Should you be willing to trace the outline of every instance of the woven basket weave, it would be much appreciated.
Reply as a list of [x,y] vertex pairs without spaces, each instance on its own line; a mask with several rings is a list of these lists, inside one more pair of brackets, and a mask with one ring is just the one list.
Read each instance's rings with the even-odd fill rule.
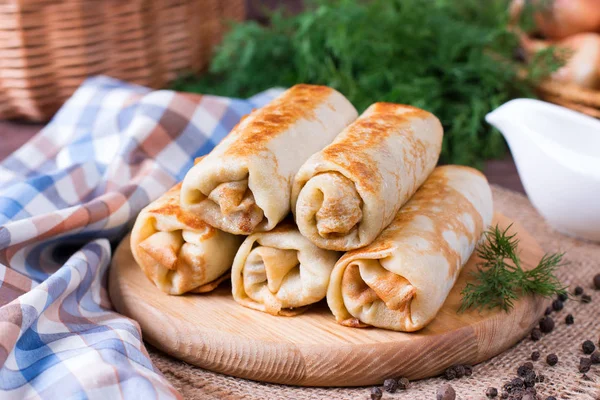
[[556,82],[550,80],[542,83],[537,87],[538,93],[541,99],[581,112],[596,118],[600,118],[600,91],[582,88],[575,85]]
[[48,120],[87,76],[102,74],[153,88],[162,88],[183,72],[198,72],[206,66],[214,46],[220,41],[229,20],[241,20],[245,18],[245,0],[0,0],[0,119],[21,118],[40,121]]

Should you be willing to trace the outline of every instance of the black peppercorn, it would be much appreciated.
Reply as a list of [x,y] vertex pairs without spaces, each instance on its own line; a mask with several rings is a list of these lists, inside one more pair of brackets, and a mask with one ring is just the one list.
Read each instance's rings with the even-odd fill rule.
[[553,330],[555,325],[554,320],[550,317],[545,317],[540,320],[539,326],[542,333],[549,333]]
[[498,390],[494,387],[489,387],[486,392],[486,396],[489,398],[495,398],[498,394]]
[[533,351],[531,355],[531,359],[534,361],[535,361],[539,360],[540,356],[540,352],[538,351]]
[[525,386],[524,381],[520,378],[515,378],[509,383],[511,384],[513,388],[522,388]]
[[548,396],[545,400],[557,400],[556,397],[552,396]]
[[583,294],[584,291],[582,287],[581,286],[577,286],[574,290],[574,294],[578,296],[582,294]]
[[392,378],[387,378],[389,379],[385,379],[383,384],[384,390],[388,392],[389,393],[395,393],[398,387],[398,382],[396,379]]
[[522,365],[529,370],[533,370],[534,368],[533,363],[530,362],[526,362]]
[[593,280],[594,286],[596,290],[600,290],[600,274],[598,274],[594,276]]
[[581,359],[580,357],[579,372],[580,372],[584,373],[589,371],[591,367],[592,363],[591,359],[586,357],[582,357]]
[[465,371],[465,376],[470,377],[472,374],[472,366],[468,365],[464,365]]
[[590,358],[593,364],[600,364],[600,351],[596,351],[592,353]]
[[373,387],[372,389],[371,387],[371,400],[380,400],[382,397],[382,393],[381,389],[377,387]]
[[566,292],[565,293],[561,293],[557,296],[558,300],[559,300],[563,302],[565,302],[568,298],[568,296]]
[[552,353],[547,356],[546,361],[548,365],[552,366],[556,365],[558,361],[558,357],[556,354]]
[[531,331],[531,338],[533,341],[537,341],[541,339],[542,335],[541,329],[535,328]]
[[536,375],[534,371],[532,370],[527,370],[527,372],[523,379],[526,387],[532,387],[535,385],[536,381]]
[[462,378],[465,374],[465,369],[463,365],[457,365],[453,367],[455,371],[456,375],[457,380],[458,379]]
[[584,354],[590,354],[594,352],[595,348],[595,347],[594,343],[590,340],[587,340],[583,342],[582,347]]
[[437,391],[436,398],[438,400],[455,400],[456,396],[455,390],[454,390],[452,386],[448,384],[444,384],[439,387]]
[[526,376],[528,371],[530,371],[523,365],[522,365],[518,367],[517,371],[517,375],[520,377],[524,377]]
[[508,399],[509,395],[507,391],[503,391],[501,394],[501,398],[504,399]]
[[452,380],[456,378],[456,372],[454,368],[452,367],[448,368],[447,368],[444,373],[444,378],[447,380]]
[[586,294],[585,294],[581,296],[581,302],[586,304],[591,302],[592,300],[590,295]]
[[398,389],[401,390],[405,390],[409,388],[410,382],[407,378],[403,377],[399,377],[397,381],[398,383]]
[[562,310],[564,306],[563,302],[561,300],[557,299],[552,302],[552,306],[553,310],[558,311]]
[[572,325],[574,322],[574,318],[572,314],[568,314],[565,319],[565,323],[568,325]]
[[545,310],[544,315],[546,316],[550,315],[552,311],[552,307],[548,306]]

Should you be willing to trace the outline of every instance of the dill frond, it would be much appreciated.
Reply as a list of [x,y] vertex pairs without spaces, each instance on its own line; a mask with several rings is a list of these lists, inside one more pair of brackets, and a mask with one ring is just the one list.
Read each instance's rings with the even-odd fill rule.
[[563,260],[564,253],[546,254],[535,268],[526,271],[522,267],[518,252],[519,242],[515,234],[509,234],[512,224],[503,230],[496,226],[485,232],[485,239],[478,249],[477,254],[482,260],[478,266],[476,271],[472,273],[473,280],[467,284],[461,293],[463,297],[459,313],[472,308],[480,310],[499,308],[507,312],[514,307],[514,302],[522,296],[532,294],[547,297],[559,294],[566,294],[566,288],[555,275],[558,268],[564,265]]

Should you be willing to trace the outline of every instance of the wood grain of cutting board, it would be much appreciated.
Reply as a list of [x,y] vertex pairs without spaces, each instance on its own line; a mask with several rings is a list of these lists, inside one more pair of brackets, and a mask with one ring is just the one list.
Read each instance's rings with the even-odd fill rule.
[[[380,383],[387,377],[404,376],[413,379],[435,376],[451,365],[460,363],[475,364],[486,360],[510,347],[530,332],[542,315],[549,300],[527,297],[518,301],[511,313],[497,311],[457,313],[461,298],[460,293],[479,260],[474,255],[463,270],[457,283],[434,321],[424,329],[415,333],[402,333],[373,328],[359,329],[341,326],[336,323],[325,302],[320,303],[298,317],[278,317],[242,307],[232,300],[230,285],[224,284],[212,293],[172,296],[162,293],[147,279],[132,257],[127,236],[118,247],[111,267],[109,288],[112,301],[118,311],[138,321],[142,329],[144,340],[173,356],[200,367],[233,376],[268,382],[308,386],[359,386]],[[525,268],[533,268],[543,256],[543,251],[534,239],[518,223],[514,223],[510,232],[518,232],[521,259]],[[503,228],[514,222],[498,213],[494,220]]]

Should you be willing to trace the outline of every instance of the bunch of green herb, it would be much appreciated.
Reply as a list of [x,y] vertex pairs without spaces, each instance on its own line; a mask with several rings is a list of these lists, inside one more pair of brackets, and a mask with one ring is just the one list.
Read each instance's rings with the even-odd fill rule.
[[515,300],[522,296],[532,294],[548,297],[559,294],[566,294],[566,289],[554,274],[561,265],[564,254],[546,254],[535,268],[526,271],[522,267],[518,252],[518,240],[515,235],[508,233],[512,225],[502,231],[497,225],[485,233],[485,240],[477,252],[482,261],[477,270],[473,274],[474,281],[468,283],[462,292],[463,297],[460,312],[471,308],[480,309],[500,308],[506,312],[513,308]]
[[[288,87],[299,82],[329,85],[337,89],[349,98],[360,112],[375,101],[406,103],[429,110],[439,117],[445,128],[442,162],[480,166],[483,160],[504,155],[505,145],[501,135],[483,122],[484,115],[513,97],[532,95],[530,80],[517,80],[519,66],[512,61],[519,41],[509,27],[508,0],[370,0],[319,0],[310,2],[304,12],[290,16],[281,11],[273,13],[267,27],[251,21],[234,24],[216,52],[208,73],[204,76],[181,79],[174,85],[177,90],[245,97],[274,86]],[[549,63],[531,66],[536,73],[527,77],[540,79],[558,67],[559,62]]]

